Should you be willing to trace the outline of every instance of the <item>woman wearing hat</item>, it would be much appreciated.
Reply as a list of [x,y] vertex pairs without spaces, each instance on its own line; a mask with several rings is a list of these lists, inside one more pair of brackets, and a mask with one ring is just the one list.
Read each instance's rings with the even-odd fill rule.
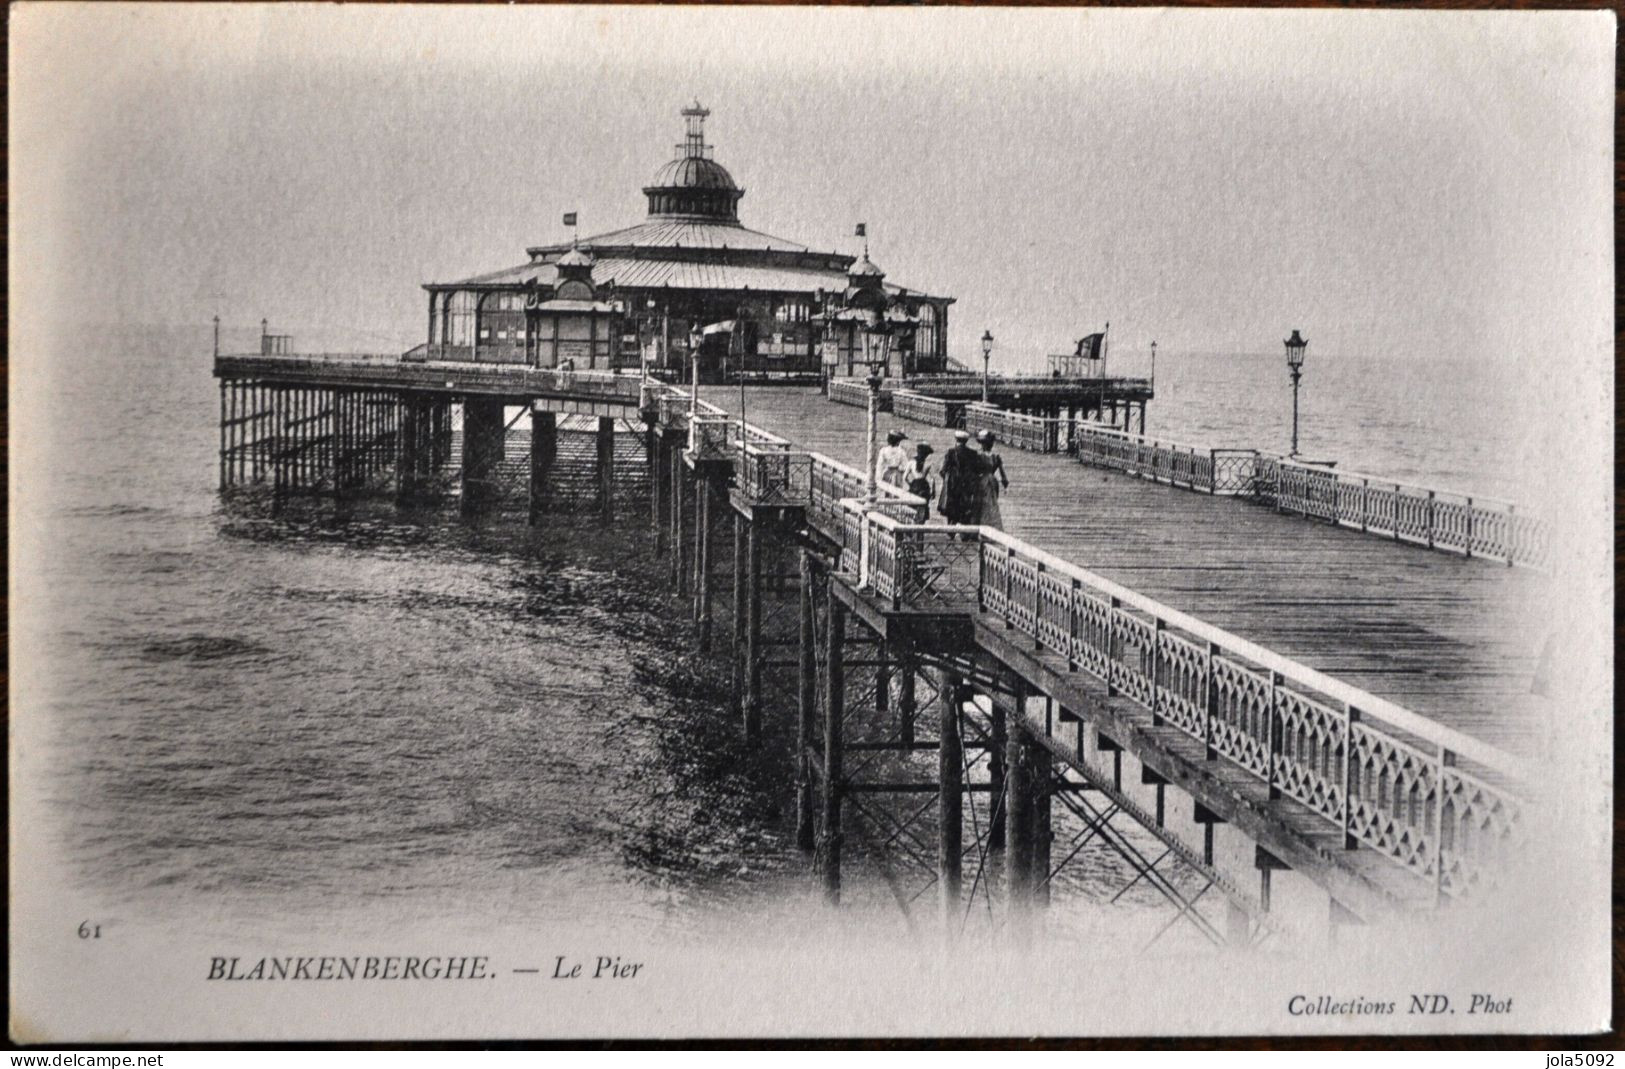
[[901,488],[905,486],[905,470],[911,461],[901,443],[907,439],[907,435],[900,430],[894,430],[887,433],[887,445],[878,451],[876,462],[876,478],[878,482]]
[[979,499],[978,523],[1003,530],[1002,517],[999,502],[1001,489],[1008,489],[1009,484],[1004,469],[1002,457],[993,451],[996,439],[992,432],[984,429],[977,436],[984,452],[977,458],[981,462],[982,476]]
[[916,454],[905,470],[907,492],[921,499],[926,503],[917,507],[916,523],[925,524],[929,518],[929,505],[934,495],[934,487],[929,466],[929,457],[934,451],[931,445],[922,442],[916,445]]

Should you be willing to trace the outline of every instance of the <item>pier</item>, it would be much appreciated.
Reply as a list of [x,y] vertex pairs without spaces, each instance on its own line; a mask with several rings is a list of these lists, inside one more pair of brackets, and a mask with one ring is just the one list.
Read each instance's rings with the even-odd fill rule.
[[742,419],[737,388],[686,389],[627,374],[351,357],[221,356],[221,490],[285,497],[390,494],[408,506],[455,498],[466,514],[511,507],[542,523],[551,510],[587,510],[648,524],[648,544],[692,618],[699,650],[725,660],[734,679],[739,732],[758,746],[788,741],[796,761],[794,830],[830,903],[851,896],[853,868],[876,875],[911,925],[994,923],[1026,939],[1089,844],[1106,844],[1125,865],[1125,887],[1151,886],[1173,910],[1163,928],[1216,943],[1259,943],[1278,930],[1271,910],[1290,879],[1294,897],[1320,896],[1327,924],[1367,922],[1471,899],[1494,883],[1516,849],[1532,782],[1524,763],[1547,715],[1537,687],[1539,638],[1515,622],[1544,586],[1545,527],[1508,506],[1342,473],[1249,449],[1196,448],[1144,436],[1149,385],[1135,380],[990,380],[928,376],[888,383],[886,404],[917,438],[985,425],[1001,436],[1012,480],[1004,531],[920,522],[921,502],[885,485],[870,497],[864,474],[865,412],[842,402],[852,386],[747,388]]

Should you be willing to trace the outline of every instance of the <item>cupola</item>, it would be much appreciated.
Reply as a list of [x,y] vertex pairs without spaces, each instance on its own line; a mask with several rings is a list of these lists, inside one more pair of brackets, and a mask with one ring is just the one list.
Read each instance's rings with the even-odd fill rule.
[[643,190],[648,198],[648,213],[651,218],[700,220],[721,223],[738,223],[737,204],[744,193],[726,169],[711,157],[712,148],[704,143],[704,123],[710,112],[696,101],[681,112],[685,122],[685,142],[677,147],[678,156],[663,166]]

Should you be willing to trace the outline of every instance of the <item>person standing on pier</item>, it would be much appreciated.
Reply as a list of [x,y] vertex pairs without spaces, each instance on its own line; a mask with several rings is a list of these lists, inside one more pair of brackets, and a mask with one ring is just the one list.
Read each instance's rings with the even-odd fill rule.
[[917,507],[916,523],[927,524],[929,517],[929,507],[934,495],[934,486],[929,465],[929,459],[934,450],[929,444],[923,442],[916,445],[916,455],[905,470],[907,492],[921,499],[925,503]]
[[982,472],[976,522],[1002,530],[1003,526],[999,501],[1001,489],[1008,489],[1009,483],[1005,473],[1002,457],[994,452],[995,436],[989,430],[982,430],[977,436],[984,452],[977,458],[980,463]]
[[941,468],[942,482],[939,510],[949,524],[970,524],[976,522],[982,474],[981,460],[968,445],[969,435],[965,430],[955,431],[955,445],[947,451]]
[[876,478],[878,482],[902,489],[906,482],[905,474],[910,461],[902,443],[908,436],[900,430],[894,430],[887,433],[887,445],[878,451],[876,462]]

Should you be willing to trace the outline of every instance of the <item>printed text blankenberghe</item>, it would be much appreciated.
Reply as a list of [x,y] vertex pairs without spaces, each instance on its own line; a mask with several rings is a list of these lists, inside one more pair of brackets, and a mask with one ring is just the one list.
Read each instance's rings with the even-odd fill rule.
[[379,981],[402,980],[475,980],[492,978],[488,956],[308,956],[245,958],[237,957],[211,957],[207,980],[246,980],[331,981],[336,980]]

